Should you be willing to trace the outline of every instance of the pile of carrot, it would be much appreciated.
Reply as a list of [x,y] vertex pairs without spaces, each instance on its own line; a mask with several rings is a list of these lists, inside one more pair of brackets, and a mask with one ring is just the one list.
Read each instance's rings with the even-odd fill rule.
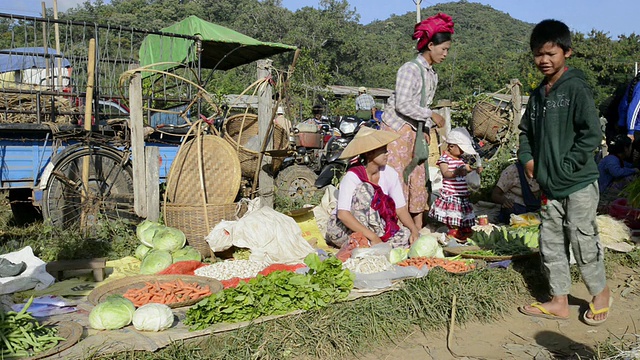
[[122,295],[133,302],[134,306],[139,307],[148,303],[158,303],[167,305],[186,301],[195,300],[212,294],[208,285],[202,286],[197,283],[186,283],[179,279],[174,281],[160,282],[146,282],[144,287],[140,288],[130,288]]
[[410,258],[406,260],[399,262],[398,265],[403,266],[414,266],[420,268],[426,265],[430,269],[437,267],[441,267],[445,270],[452,273],[460,273],[469,271],[475,268],[475,264],[468,264],[467,262],[460,260],[450,260],[438,258],[417,257],[415,258]]

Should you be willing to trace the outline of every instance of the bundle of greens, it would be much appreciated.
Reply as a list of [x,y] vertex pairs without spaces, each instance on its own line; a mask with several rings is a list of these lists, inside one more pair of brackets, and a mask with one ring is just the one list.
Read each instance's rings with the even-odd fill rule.
[[260,275],[246,283],[241,283],[235,288],[229,288],[215,294],[203,300],[186,312],[185,324],[190,325],[192,330],[199,330],[220,322],[235,322],[252,320],[262,316],[285,314],[295,310],[311,310],[321,308],[331,303],[345,299],[353,287],[353,277],[349,270],[343,269],[341,261],[333,256],[321,262],[317,254],[313,253],[305,257],[305,264],[309,267],[309,271],[306,275],[285,271],[275,271],[265,276]]

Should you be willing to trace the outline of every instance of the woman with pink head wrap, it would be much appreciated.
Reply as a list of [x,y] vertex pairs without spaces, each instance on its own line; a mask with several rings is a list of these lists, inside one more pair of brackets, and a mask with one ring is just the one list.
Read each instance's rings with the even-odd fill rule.
[[400,175],[409,210],[418,228],[422,228],[424,212],[429,209],[429,190],[430,184],[427,171],[428,161],[428,130],[435,125],[442,127],[444,123],[444,118],[430,109],[433,101],[438,81],[438,77],[432,66],[445,60],[451,45],[452,34],[454,33],[454,23],[449,15],[440,12],[415,25],[412,38],[417,41],[416,47],[419,53],[417,58],[402,65],[397,73],[395,92],[389,99],[382,117],[384,130],[397,132],[402,137],[388,146],[388,165],[393,167]]

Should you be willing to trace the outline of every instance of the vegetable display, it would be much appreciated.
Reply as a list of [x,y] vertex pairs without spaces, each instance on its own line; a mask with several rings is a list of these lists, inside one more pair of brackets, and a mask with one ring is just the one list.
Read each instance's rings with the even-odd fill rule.
[[56,346],[61,341],[67,340],[64,338],[56,336],[58,328],[42,325],[27,311],[33,301],[32,296],[20,312],[10,311],[6,313],[0,309],[0,359],[4,359],[33,356],[48,350]]
[[162,271],[170,266],[171,264],[183,261],[196,261],[200,262],[202,259],[201,254],[194,248],[190,246],[186,246],[186,238],[184,234],[181,230],[163,225],[149,220],[145,220],[138,225],[136,229],[136,233],[138,238],[141,243],[135,250],[135,257],[142,261],[140,268],[140,273],[148,275],[155,274]]
[[190,246],[186,246],[182,248],[177,250],[171,253],[173,259],[173,263],[184,261],[201,261],[202,259],[200,252],[196,249]]
[[132,321],[135,329],[141,331],[162,331],[170,328],[174,320],[174,316],[172,311],[167,305],[154,303],[149,303],[138,308],[134,313]]
[[194,273],[199,276],[214,278],[221,281],[224,280],[228,280],[236,277],[243,278],[254,278],[262,270],[267,267],[267,263],[248,260],[225,260],[227,261],[222,261],[196,269]]
[[167,251],[163,250],[154,249],[149,251],[143,259],[140,268],[140,273],[149,275],[157,273],[165,269],[171,265],[173,261],[171,254]]
[[133,303],[129,300],[120,295],[109,295],[105,301],[95,306],[89,314],[89,323],[92,328],[100,330],[112,330],[121,328],[130,324],[135,310]]
[[474,232],[471,237],[469,243],[478,246],[482,250],[469,251],[465,251],[464,254],[490,256],[502,256],[523,255],[532,253],[531,247],[538,247],[538,230],[536,226],[526,227],[510,228],[504,227],[494,230],[489,234],[483,231]]
[[418,257],[433,257],[444,258],[444,253],[437,240],[434,236],[430,235],[422,235],[413,243],[409,251],[408,256],[409,258]]
[[316,253],[307,255],[304,262],[309,268],[308,274],[304,275],[286,271],[275,271],[266,276],[260,275],[246,283],[240,283],[237,287],[224,290],[203,300],[187,311],[185,321],[194,330],[203,329],[213,324],[224,322],[235,322],[252,320],[262,316],[284,314],[297,310],[308,310],[317,309],[346,298],[353,287],[353,278],[349,270],[343,269],[341,261],[333,256],[322,262]]
[[470,271],[476,269],[476,264],[467,262],[462,260],[451,260],[439,258],[421,257],[415,258],[410,258],[406,260],[399,262],[398,265],[403,266],[414,266],[418,268],[422,268],[423,266],[427,266],[427,268],[431,269],[435,267],[440,267],[448,272],[455,273],[461,273]]
[[197,283],[186,283],[179,279],[174,281],[158,282],[146,282],[144,287],[140,288],[129,288],[122,296],[131,301],[135,307],[140,307],[149,303],[170,304],[194,300],[211,295],[210,286],[202,286]]

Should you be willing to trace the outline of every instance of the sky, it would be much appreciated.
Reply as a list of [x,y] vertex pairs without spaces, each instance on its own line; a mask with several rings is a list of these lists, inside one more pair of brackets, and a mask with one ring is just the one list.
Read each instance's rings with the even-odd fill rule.
[[[608,33],[611,38],[616,39],[619,34],[629,35],[633,33],[640,35],[640,0],[634,0],[520,0],[469,0],[469,2],[476,2],[488,5],[495,9],[509,14],[514,18],[531,23],[536,23],[544,19],[551,18],[563,21],[574,31],[587,34],[593,29]],[[430,6],[448,1],[406,0],[347,0],[360,16],[361,24],[367,24],[375,20],[383,20],[393,14],[400,15],[416,11],[416,2],[420,2],[423,9]],[[42,5],[42,0],[0,0],[0,12],[34,16],[40,16]],[[306,6],[318,7],[320,0],[282,0],[283,6],[294,11]],[[58,0],[58,8],[61,12],[84,2],[86,0]],[[53,0],[44,0],[47,8],[53,8]],[[423,19],[430,15],[423,10],[421,15]]]

